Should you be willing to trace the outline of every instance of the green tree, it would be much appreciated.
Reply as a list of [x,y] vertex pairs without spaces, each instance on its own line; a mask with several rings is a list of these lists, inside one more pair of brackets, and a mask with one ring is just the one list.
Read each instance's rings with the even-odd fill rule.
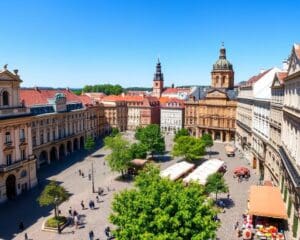
[[86,149],[88,152],[92,151],[95,147],[95,142],[93,137],[89,135],[86,139],[85,143],[84,144],[85,151]]
[[216,236],[216,230],[220,224],[212,219],[217,213],[211,200],[205,195],[203,187],[198,184],[193,183],[185,187],[181,182],[174,182],[167,179],[160,178],[159,173],[159,169],[150,164],[136,177],[135,188],[123,191],[115,195],[112,205],[113,212],[110,216],[110,220],[117,228],[113,233],[117,239],[122,239],[141,240],[145,239],[172,240],[181,240],[188,239],[199,240],[214,239]]
[[114,137],[121,132],[119,130],[118,128],[112,128],[110,135],[112,137]]
[[188,130],[184,128],[180,129],[179,131],[177,131],[175,135],[174,139],[175,143],[177,139],[182,136],[189,136],[190,135]]
[[69,194],[65,189],[65,188],[59,185],[58,184],[56,181],[50,181],[50,183],[46,186],[41,194],[37,200],[38,201],[40,206],[46,206],[53,205],[55,211],[54,212],[55,218],[59,217],[58,216],[58,206],[63,202],[69,199]]
[[173,147],[172,155],[175,156],[184,156],[185,159],[189,161],[195,160],[200,158],[200,157],[204,155],[205,151],[205,145],[200,139],[190,136],[180,136],[176,141]]
[[132,159],[137,159],[135,158],[141,159],[145,159],[147,156],[147,147],[141,143],[133,143],[130,148],[131,153],[132,157]]
[[101,92],[107,95],[117,95],[121,94],[124,90],[123,89],[120,85],[102,84],[98,85],[88,85],[84,86],[83,91],[84,92]]
[[136,139],[140,141],[144,146],[146,146],[152,157],[153,158],[154,153],[158,153],[160,154],[164,152],[165,148],[165,143],[164,138],[161,133],[159,125],[155,124],[151,124],[144,128],[137,128],[135,135]]
[[202,135],[201,140],[205,143],[205,147],[209,147],[209,157],[211,157],[211,147],[212,147],[214,143],[211,135],[206,133]]
[[111,137],[111,136],[105,138],[104,141],[106,147],[112,150],[110,154],[106,156],[106,160],[107,160],[110,167],[113,171],[121,172],[122,176],[124,175],[124,172],[128,167],[132,159],[131,156],[130,145],[128,141],[122,138],[123,137],[119,134],[118,133],[115,137]]
[[215,193],[215,200],[217,200],[217,194],[220,193],[225,193],[229,191],[228,186],[225,181],[223,177],[223,174],[219,173],[215,173],[208,176],[207,181],[205,187],[207,193]]

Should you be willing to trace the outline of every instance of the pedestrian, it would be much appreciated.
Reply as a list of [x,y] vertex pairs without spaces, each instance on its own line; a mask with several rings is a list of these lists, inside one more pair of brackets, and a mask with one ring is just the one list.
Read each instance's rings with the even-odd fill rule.
[[79,220],[77,214],[74,218],[75,227],[77,230],[78,226],[78,222]]
[[90,182],[91,180],[91,174],[88,174],[88,178]]
[[82,176],[84,179],[84,173],[82,171]]
[[28,240],[28,236],[26,232],[24,235],[24,239],[27,240]]
[[89,233],[90,240],[94,240],[94,233],[92,229]]
[[239,224],[238,220],[234,225],[234,230],[236,230],[238,228]]
[[74,217],[78,215],[77,211],[75,210],[74,209],[73,214]]
[[105,229],[105,234],[108,238],[110,235],[110,229],[108,225]]
[[85,208],[85,206],[83,201],[82,199],[81,204],[82,210],[86,209]]
[[82,171],[81,173],[81,169],[79,169],[79,174],[81,177]]
[[227,195],[227,199],[230,199],[230,193],[228,191]]
[[22,232],[24,229],[24,225],[22,221],[19,223],[19,230]]
[[97,194],[96,199],[97,203],[99,203],[99,196]]
[[70,214],[68,215],[72,215],[72,207],[69,207],[68,213]]

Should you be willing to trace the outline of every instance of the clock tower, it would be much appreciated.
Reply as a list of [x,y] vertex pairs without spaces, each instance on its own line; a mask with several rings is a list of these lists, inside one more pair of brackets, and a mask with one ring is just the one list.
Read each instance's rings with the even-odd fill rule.
[[163,90],[163,75],[161,71],[161,64],[159,60],[159,58],[156,67],[156,71],[154,75],[153,84],[153,90],[152,95],[158,98],[160,98]]

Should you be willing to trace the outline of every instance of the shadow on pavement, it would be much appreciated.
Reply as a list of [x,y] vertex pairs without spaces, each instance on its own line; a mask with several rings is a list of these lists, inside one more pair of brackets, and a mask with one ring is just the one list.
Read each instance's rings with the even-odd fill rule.
[[[44,188],[49,181],[47,178],[57,174],[63,171],[68,168],[74,164],[83,160],[88,155],[86,151],[80,150],[75,152],[63,160],[56,161],[48,165],[41,167],[37,172],[38,183],[36,187],[23,194],[19,196],[14,200],[8,201],[0,205],[0,211],[1,215],[0,220],[0,239],[13,239],[16,234],[20,233],[18,227],[20,222],[22,221],[25,228],[23,232],[24,234],[26,232],[26,228],[32,225],[42,217],[47,218],[51,213],[54,208],[50,206],[44,207],[40,207],[37,201],[37,199]],[[103,146],[103,141],[99,139],[96,143],[96,147],[94,152]]]

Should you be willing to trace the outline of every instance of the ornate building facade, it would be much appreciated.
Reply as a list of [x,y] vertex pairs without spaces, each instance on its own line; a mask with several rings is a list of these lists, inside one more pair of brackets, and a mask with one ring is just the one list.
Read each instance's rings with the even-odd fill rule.
[[30,110],[32,114],[32,144],[33,152],[37,158],[37,168],[44,164],[49,164],[53,161],[61,160],[73,153],[73,152],[84,148],[84,141],[86,136],[90,135],[96,138],[104,134],[104,126],[105,122],[104,117],[104,109],[102,105],[83,104],[81,99],[68,89],[62,89],[58,90],[54,89],[38,88],[29,88],[25,89],[21,89],[20,94],[22,101]]
[[160,127],[162,132],[169,134],[174,134],[183,128],[184,120],[184,102],[183,100],[175,99],[166,99],[165,101],[161,101],[160,114]]
[[30,111],[21,103],[19,93],[21,80],[16,69],[12,74],[5,65],[4,68],[0,73],[0,147],[1,145],[0,154],[0,203],[5,201],[8,199],[13,199],[18,195],[37,185],[36,170],[36,159],[33,153],[32,146],[31,130],[32,124],[32,117]]
[[294,44],[289,60],[288,75],[284,80],[283,115],[281,137],[282,146],[278,148],[282,161],[283,169],[282,176],[280,180],[281,184],[281,189],[286,206],[293,237],[293,239],[298,239],[300,234],[299,226],[300,224],[300,170],[300,44]]
[[234,89],[234,73],[232,65],[226,58],[226,49],[222,46],[220,53],[219,58],[213,66],[213,69],[211,73],[211,87],[201,96],[199,101],[197,101],[193,98],[185,102],[185,128],[187,128],[193,136],[201,137],[205,133],[211,134],[214,140],[217,140],[227,142],[234,140],[235,132],[236,104],[236,93]]

